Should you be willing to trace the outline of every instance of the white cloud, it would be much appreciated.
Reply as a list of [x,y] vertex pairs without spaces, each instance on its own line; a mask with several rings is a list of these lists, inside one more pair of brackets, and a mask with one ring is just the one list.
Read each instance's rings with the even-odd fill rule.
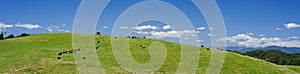
[[52,29],[48,29],[49,32],[53,32],[53,30]]
[[274,29],[279,31],[280,30],[284,30],[281,28],[276,28]]
[[163,38],[167,37],[174,38],[178,38],[184,35],[187,35],[196,36],[194,35],[198,32],[197,31],[191,30],[184,30],[180,31],[172,30],[170,31],[165,31],[167,32],[161,31],[153,31],[149,32],[141,31],[133,31],[136,33],[146,35],[150,35],[154,38]]
[[28,23],[24,24],[18,23],[14,25],[17,27],[21,27],[29,29],[42,28],[42,27],[37,24],[30,24]]
[[283,25],[288,29],[300,27],[300,24],[292,23],[288,23]]
[[128,26],[123,26],[121,27],[119,28],[121,29],[128,29]]
[[198,27],[200,28],[195,28],[198,30],[205,30],[205,27]]
[[9,28],[13,27],[13,25],[5,24],[1,22],[0,23],[0,29],[3,28]]
[[209,30],[213,30],[213,28],[211,27],[209,27]]
[[71,31],[68,30],[63,31],[69,33]]
[[107,26],[103,26],[103,29],[109,28]]
[[163,26],[163,29],[171,29],[171,26],[170,25],[167,25]]
[[217,36],[212,34],[208,33],[210,34],[207,34],[207,36]]
[[135,28],[133,29],[138,30],[143,30],[150,29],[155,30],[159,28],[156,26],[148,25],[144,25],[142,26],[138,26]]
[[150,34],[150,32],[138,31],[133,31],[138,34],[142,34],[147,35],[145,34]]
[[287,38],[288,39],[284,39],[276,37],[272,37],[266,38],[268,37],[256,38],[246,34],[237,34],[239,35],[229,37],[225,37],[225,38],[218,39],[218,41],[228,41],[234,43],[238,43],[236,44],[248,47],[260,47],[273,46],[277,46],[292,47],[300,47],[300,41],[298,40],[291,40]]
[[245,33],[248,35],[255,35],[252,33]]
[[260,37],[266,36],[263,34],[259,34]]
[[289,40],[294,39],[298,39],[300,37],[294,36],[286,38]]
[[46,29],[50,32],[70,32],[70,31],[63,28],[60,26],[65,26],[63,25],[59,26],[53,25],[48,26],[50,27],[43,28]]
[[203,40],[199,40],[198,38],[197,42],[205,42]]

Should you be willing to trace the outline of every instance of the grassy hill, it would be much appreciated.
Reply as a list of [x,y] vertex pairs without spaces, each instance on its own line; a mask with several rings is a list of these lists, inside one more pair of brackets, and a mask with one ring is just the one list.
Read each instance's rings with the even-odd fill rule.
[[[73,54],[66,54],[62,55],[62,59],[57,60],[57,53],[64,50],[68,50],[72,48],[72,35],[67,33],[58,33],[56,34],[41,34],[33,35],[25,37],[16,38],[0,41],[0,73],[45,73],[49,74],[58,73],[65,73],[72,74],[77,73],[76,66],[74,62]],[[286,67],[274,64],[261,60],[250,57],[228,52],[226,55],[225,61],[221,73],[224,74],[271,74],[296,74],[300,70],[293,66],[297,72]],[[169,42],[164,41],[160,40],[146,39],[140,38],[142,39],[130,39],[130,51],[135,59],[139,62],[144,63],[151,59],[147,48],[145,51],[141,51],[140,45],[149,46],[152,42],[156,41],[160,41],[166,46],[167,50],[167,56],[165,62],[161,68],[154,73],[163,73],[172,74],[176,72],[180,59],[180,44]],[[131,74],[120,67],[116,61],[112,52],[110,44],[111,40],[110,36],[97,36],[95,40],[101,40],[100,44],[96,46],[100,47],[97,51],[98,56],[100,62],[104,68],[106,73],[111,74],[120,73]],[[210,57],[210,50],[206,50],[206,48],[199,47],[200,53],[201,53],[197,70],[197,73],[205,73],[209,63]]]

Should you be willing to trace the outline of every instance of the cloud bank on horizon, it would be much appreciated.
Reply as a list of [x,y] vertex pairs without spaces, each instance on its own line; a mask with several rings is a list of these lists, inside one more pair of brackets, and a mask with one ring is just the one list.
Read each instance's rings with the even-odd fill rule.
[[277,37],[264,37],[256,38],[258,37],[253,37],[253,34],[240,34],[233,36],[229,37],[225,37],[225,38],[218,39],[218,41],[226,41],[234,43],[237,43],[239,45],[249,47],[259,47],[274,46],[291,47],[300,47],[300,42],[296,36],[288,37],[284,39]]

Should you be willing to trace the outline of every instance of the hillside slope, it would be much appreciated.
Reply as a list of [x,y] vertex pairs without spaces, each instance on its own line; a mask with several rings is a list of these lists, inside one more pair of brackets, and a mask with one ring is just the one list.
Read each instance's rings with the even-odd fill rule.
[[[51,74],[56,73],[67,73],[72,74],[77,73],[76,66],[74,62],[73,54],[64,54],[61,59],[57,60],[57,53],[61,51],[71,49],[72,35],[67,33],[58,33],[56,34],[41,34],[33,35],[25,37],[16,38],[0,41],[0,73],[47,73]],[[258,74],[265,74],[269,73],[274,74],[296,74],[296,72],[287,68],[283,66],[277,65],[261,60],[229,52],[226,55],[225,61],[221,73],[224,74],[247,74],[251,73]],[[155,73],[163,73],[172,74],[176,72],[180,59],[180,44],[158,40],[139,38],[141,39],[130,39],[130,50],[135,60],[139,62],[144,63],[151,59],[147,48],[145,51],[141,51],[140,45],[150,46],[151,42],[158,41],[162,42],[166,46],[167,50],[167,56],[164,65]],[[110,74],[121,73],[129,74],[130,73],[120,67],[116,61],[112,52],[110,42],[110,36],[97,36],[96,39],[102,41],[97,46],[101,47],[97,51],[98,56],[100,62],[104,68],[106,73]],[[205,73],[209,63],[211,50],[207,50],[204,48],[199,47],[200,51],[200,57],[198,66],[197,73]]]

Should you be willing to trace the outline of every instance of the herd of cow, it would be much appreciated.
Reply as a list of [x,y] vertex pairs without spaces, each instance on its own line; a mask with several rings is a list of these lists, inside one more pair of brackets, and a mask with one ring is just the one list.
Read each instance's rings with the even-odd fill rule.
[[[84,50],[79,48],[77,49],[66,50],[58,52],[57,57],[58,55],[57,59],[63,59],[60,57],[64,54],[66,54],[70,53],[70,54]],[[135,39],[138,38],[147,38],[145,37],[130,36],[127,36],[127,38]],[[140,45],[140,48],[145,49],[146,49],[146,46],[142,45]],[[96,46],[95,50],[96,48],[96,50],[99,49],[99,46]],[[98,45],[100,42],[100,40],[98,40],[97,43]],[[117,39],[117,37],[114,38]],[[104,41],[106,40],[101,40]]]
[[58,55],[57,59],[61,59],[61,57],[63,54],[72,53],[78,52],[84,50],[82,49],[78,48],[80,49],[76,49],[66,50],[60,52],[59,51],[57,55]]

